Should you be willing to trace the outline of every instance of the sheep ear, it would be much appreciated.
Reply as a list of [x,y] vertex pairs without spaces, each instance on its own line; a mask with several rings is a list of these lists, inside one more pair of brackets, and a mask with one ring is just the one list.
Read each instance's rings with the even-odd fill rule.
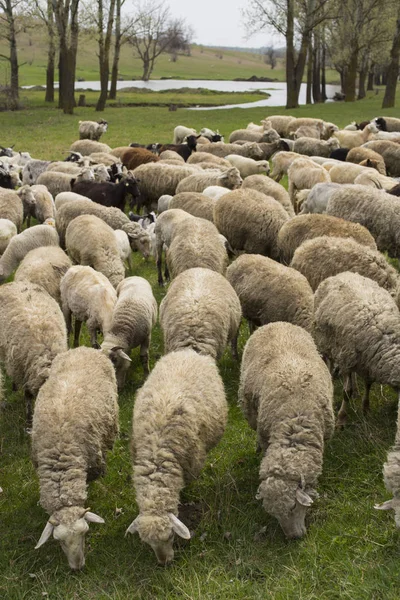
[[393,498],[389,500],[382,503],[383,504],[378,504],[374,505],[374,508],[378,510],[391,510],[391,509],[395,510],[399,505],[399,501],[398,500],[397,502],[395,498]]
[[88,522],[97,523],[101,523],[101,524],[105,523],[105,520],[101,517],[89,511],[87,511],[84,515],[84,519]]
[[310,506],[314,503],[312,499],[304,490],[299,487],[296,490],[296,499],[299,503],[300,504],[304,506]]
[[173,531],[179,536],[184,539],[190,539],[191,535],[189,529],[172,513],[166,513],[169,518],[171,522]]
[[125,360],[132,362],[131,358],[123,351],[121,347],[113,347],[110,351],[110,353],[114,353]]
[[125,533],[125,537],[128,533],[134,534],[136,531],[137,533],[139,517],[138,515],[131,524],[130,524]]
[[51,535],[54,529],[54,526],[48,521],[42,533],[40,538],[35,547],[35,549],[36,549],[40,548],[43,544],[47,542]]

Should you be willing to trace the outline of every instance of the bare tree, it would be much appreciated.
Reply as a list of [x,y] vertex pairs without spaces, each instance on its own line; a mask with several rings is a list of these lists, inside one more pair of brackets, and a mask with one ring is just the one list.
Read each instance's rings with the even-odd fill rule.
[[121,13],[126,0],[116,0],[114,41],[114,48],[113,61],[111,75],[111,82],[110,86],[109,99],[116,99],[117,91],[117,85],[119,65],[120,52],[123,41],[126,40],[126,34],[129,29],[131,24],[131,19],[126,22],[124,27],[121,26]]
[[107,7],[104,0],[97,0],[97,37],[99,48],[99,53],[100,83],[101,89],[99,98],[96,107],[96,111],[103,111],[105,107],[107,98],[109,78],[110,71],[109,64],[111,41],[114,19],[116,0],[110,0]]
[[54,90],[55,68],[55,63],[57,44],[57,34],[55,25],[53,5],[52,0],[46,0],[45,5],[39,0],[33,0],[33,7],[32,14],[34,18],[40,18],[45,24],[47,29],[48,37],[47,65],[46,72],[46,87],[45,102],[54,102]]
[[8,61],[10,65],[10,109],[17,109],[19,106],[19,68],[17,46],[17,36],[19,29],[17,22],[17,14],[22,14],[24,2],[20,0],[0,0],[0,27],[1,31],[0,36],[5,38],[9,45],[9,55],[0,54],[0,57]]
[[134,21],[127,34],[128,42],[132,45],[143,65],[142,80],[148,81],[153,70],[156,60],[161,54],[179,46],[182,40],[186,38],[185,25],[183,20],[171,20],[169,9],[163,2],[157,2],[157,0],[142,0],[138,3]]
[[76,60],[78,44],[78,30],[79,32],[78,18],[79,0],[52,0],[53,10],[59,38],[59,108],[62,108],[65,114],[73,114],[73,110],[75,106],[74,88],[76,68]]
[[382,105],[382,108],[389,108],[395,106],[396,88],[399,75],[400,42],[400,6],[399,4],[397,14],[396,25],[390,55],[390,63],[388,68],[386,89]]
[[273,46],[269,46],[265,49],[264,54],[264,61],[265,63],[270,65],[272,71],[276,66],[277,62],[277,60],[275,50]]

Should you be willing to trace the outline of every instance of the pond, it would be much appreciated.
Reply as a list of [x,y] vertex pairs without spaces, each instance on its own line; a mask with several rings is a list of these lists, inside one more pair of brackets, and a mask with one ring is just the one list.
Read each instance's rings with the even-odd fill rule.
[[[253,108],[267,106],[285,106],[286,102],[286,82],[250,82],[218,80],[180,80],[166,79],[164,80],[152,80],[145,82],[140,80],[120,81],[117,84],[118,89],[129,87],[145,88],[153,91],[158,91],[183,88],[202,88],[219,91],[230,92],[243,92],[257,90],[270,95],[263,100],[240,104],[231,104],[215,107],[200,107],[190,108],[187,110],[211,110],[233,108]],[[100,81],[86,81],[84,82],[76,82],[75,89],[91,89],[96,91],[100,90]],[[334,85],[327,85],[327,97],[331,100],[336,92],[340,90],[340,86]],[[306,85],[304,82],[301,86],[299,101],[300,104],[305,104],[306,98]]]

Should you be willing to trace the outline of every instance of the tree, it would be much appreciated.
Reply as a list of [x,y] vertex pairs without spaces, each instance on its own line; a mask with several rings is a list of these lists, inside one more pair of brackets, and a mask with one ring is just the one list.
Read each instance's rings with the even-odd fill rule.
[[277,60],[275,50],[273,46],[269,46],[265,49],[264,54],[264,59],[265,63],[270,65],[272,71],[276,66],[277,62]]
[[273,29],[286,37],[286,73],[287,95],[286,108],[298,108],[298,99],[306,62],[308,50],[313,29],[327,18],[325,7],[330,0],[250,0],[248,8],[243,11],[246,28],[249,34],[268,28]]
[[45,23],[48,34],[48,48],[47,57],[46,80],[46,87],[45,102],[54,102],[54,82],[57,33],[55,26],[54,13],[52,0],[46,0],[46,5],[44,5],[38,0],[33,0],[33,9],[32,14],[34,18],[40,18]]
[[101,87],[100,95],[96,107],[96,111],[103,111],[105,107],[107,98],[109,78],[110,71],[109,66],[109,62],[112,32],[113,28],[115,8],[116,0],[110,0],[107,8],[104,1],[105,0],[97,0],[97,36],[99,48],[100,88]]
[[79,30],[78,17],[79,0],[52,0],[53,10],[59,38],[59,108],[62,108],[65,114],[73,114],[75,103],[74,90],[76,67],[76,59],[78,44],[78,34]]
[[114,39],[114,49],[113,62],[111,74],[111,80],[109,98],[115,100],[117,93],[117,85],[119,64],[120,52],[124,37],[129,29],[130,23],[127,23],[123,29],[121,26],[121,12],[126,0],[116,0],[115,24]]
[[395,106],[395,100],[397,83],[399,75],[400,42],[400,4],[398,10],[395,30],[390,55],[390,63],[388,68],[386,89],[382,105],[382,108],[389,108]]
[[142,80],[148,81],[153,70],[156,60],[161,53],[171,51],[171,49],[181,48],[182,43],[186,44],[188,37],[188,29],[183,20],[171,19],[168,7],[156,0],[142,0],[138,3],[134,21],[127,34],[128,42],[132,45],[143,64]]
[[1,36],[7,40],[9,45],[9,55],[0,54],[0,57],[8,61],[10,65],[10,108],[15,109],[19,108],[19,68],[17,48],[17,35],[19,31],[16,18],[17,13],[23,13],[23,1],[19,0],[0,0],[0,18]]

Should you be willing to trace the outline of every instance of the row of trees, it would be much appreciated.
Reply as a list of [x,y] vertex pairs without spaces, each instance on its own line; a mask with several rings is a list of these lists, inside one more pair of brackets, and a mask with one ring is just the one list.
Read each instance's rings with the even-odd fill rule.
[[386,89],[382,108],[394,106],[397,80],[399,75],[400,35],[400,2],[396,0],[249,0],[247,7],[243,12],[245,22],[249,35],[262,30],[276,31],[286,38],[286,56],[287,108],[297,108],[300,89],[307,65],[307,101],[320,102],[326,100],[325,81],[325,70],[328,58],[331,65],[339,72],[342,90],[348,103],[364,97],[366,88],[372,89],[375,76],[385,75]]
[[74,88],[79,32],[82,28],[93,34],[97,41],[101,91],[96,107],[96,111],[104,111],[107,98],[116,99],[120,51],[123,43],[130,43],[143,66],[142,79],[147,81],[152,73],[156,59],[163,52],[169,52],[175,61],[179,52],[190,53],[190,45],[193,34],[192,28],[186,24],[184,20],[172,18],[168,7],[160,0],[137,0],[134,4],[132,14],[122,14],[126,0],[96,0],[92,3],[85,4],[85,0],[0,0],[0,36],[8,42],[9,54],[0,57],[10,63],[10,108],[17,108],[19,96],[19,69],[21,65],[18,60],[17,38],[22,28],[26,28],[27,16],[40,20],[45,24],[48,38],[48,47],[46,77],[46,101],[53,102],[56,65],[58,55],[59,106],[65,113],[72,114],[75,105]]

